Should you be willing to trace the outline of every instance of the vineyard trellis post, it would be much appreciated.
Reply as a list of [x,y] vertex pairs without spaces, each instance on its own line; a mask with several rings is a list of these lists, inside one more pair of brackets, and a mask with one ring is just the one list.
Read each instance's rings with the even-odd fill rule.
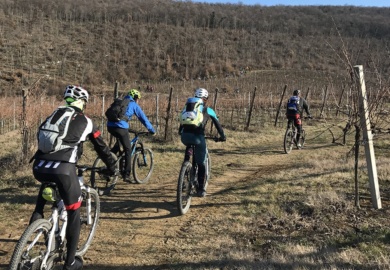
[[280,101],[276,114],[274,126],[276,127],[279,115],[282,105],[282,103],[284,99],[285,94],[287,87],[287,83],[284,87]]
[[256,94],[257,86],[255,86],[252,98],[250,102],[250,108],[248,114],[247,124],[246,125],[245,130],[248,131],[249,127],[252,114],[254,103],[255,98]]
[[323,102],[320,114],[320,118],[324,117],[323,116],[323,112],[326,104],[328,93],[328,86],[326,86],[324,95]]
[[[170,91],[168,103],[167,111],[165,127],[165,133],[164,138],[166,142],[168,140],[169,128],[169,122],[171,118],[171,109],[172,95],[173,89],[174,88],[170,87]],[[172,139],[172,135],[171,138],[169,139]]]
[[376,165],[374,149],[373,143],[373,139],[369,115],[369,109],[367,99],[367,94],[365,84],[364,74],[362,65],[354,65],[355,73],[359,79],[360,91],[359,100],[360,122],[363,132],[363,139],[368,172],[370,188],[372,201],[374,208],[378,209],[382,209],[381,203],[378,180]]
[[[216,112],[217,101],[219,89],[217,87],[215,90],[215,94],[213,102],[213,108]],[[212,134],[213,127],[213,123],[211,122],[210,130],[210,134]]]
[[29,129],[27,123],[27,104],[28,96],[30,91],[25,89],[22,89],[22,99],[23,97],[22,106],[22,150],[21,161],[20,159],[21,164],[25,164],[27,160],[29,140]]

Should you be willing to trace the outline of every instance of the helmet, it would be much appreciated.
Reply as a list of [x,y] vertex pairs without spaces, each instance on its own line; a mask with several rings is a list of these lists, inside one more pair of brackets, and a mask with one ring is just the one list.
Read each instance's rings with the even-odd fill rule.
[[134,89],[132,89],[127,93],[134,99],[141,99],[141,94],[138,90]]
[[295,95],[295,96],[299,95],[301,91],[299,90],[301,89],[297,89],[293,91],[293,95]]
[[197,88],[199,89],[196,89],[195,93],[195,97],[201,98],[205,98],[206,100],[208,97],[208,91],[206,89],[202,88]]
[[87,102],[88,102],[89,96],[88,91],[83,88],[79,86],[72,85],[68,85],[65,90],[64,95],[64,99],[69,98],[69,97],[75,100],[83,99]]

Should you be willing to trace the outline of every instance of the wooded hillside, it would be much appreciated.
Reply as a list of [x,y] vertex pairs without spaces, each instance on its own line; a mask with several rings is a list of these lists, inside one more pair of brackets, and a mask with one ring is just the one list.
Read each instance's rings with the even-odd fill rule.
[[310,6],[304,7],[278,6],[270,7],[229,4],[206,4],[166,0],[106,0],[2,0],[0,6],[0,94],[12,95],[24,87],[30,87],[36,80],[40,79],[40,87],[48,91],[60,89],[67,83],[81,84],[99,89],[107,87],[111,89],[115,81],[132,88],[138,84],[159,81],[206,79],[217,77],[234,76],[254,70],[279,70],[322,71],[328,74],[348,76],[350,65],[361,64],[369,71],[388,74],[390,70],[390,8],[368,8],[348,6]]

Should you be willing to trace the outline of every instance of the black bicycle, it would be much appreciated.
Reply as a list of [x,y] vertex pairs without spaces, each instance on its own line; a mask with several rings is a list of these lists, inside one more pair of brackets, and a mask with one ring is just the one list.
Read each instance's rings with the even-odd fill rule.
[[[192,155],[189,160],[184,161],[181,167],[178,180],[177,189],[177,206],[180,214],[183,215],[187,213],[190,207],[191,203],[192,197],[197,194],[198,187],[199,187],[197,175],[198,175],[198,166],[195,160],[195,145],[191,145]],[[211,165],[211,160],[208,152],[206,155],[206,163],[205,161],[206,171],[205,184],[204,188],[206,191],[210,177]],[[217,142],[221,140],[216,137],[205,137],[205,139],[211,139]]]
[[[151,176],[153,171],[154,165],[153,153],[151,149],[145,148],[143,143],[140,139],[140,136],[148,136],[151,134],[148,132],[140,132],[130,129],[129,128],[128,132],[134,134],[134,137],[131,141],[131,150],[132,174],[136,183],[141,184],[147,183]],[[97,172],[92,172],[91,177],[91,186],[97,189],[100,195],[108,195],[114,188],[117,182],[119,175],[117,174],[111,177],[107,177],[107,176],[101,173]],[[121,172],[124,170],[125,160],[125,153],[118,140],[117,139],[113,148],[119,149],[119,153],[112,153],[113,158],[116,160],[116,170]],[[99,157],[94,161],[94,166],[98,167],[104,165],[103,161]]]
[[[289,154],[292,150],[295,145],[297,149],[300,149],[304,147],[306,137],[306,133],[303,127],[300,136],[299,141],[297,141],[296,137],[297,139],[298,130],[295,124],[294,125],[294,120],[289,119],[287,125],[287,126],[284,137],[284,150],[286,154]],[[306,119],[310,117],[308,117],[303,118]]]
[[[43,183],[49,194],[53,194],[50,198],[44,197],[47,201],[52,202],[52,212],[48,219],[39,219],[30,224],[23,233],[14,250],[9,266],[9,270],[39,269],[57,269],[63,262],[66,256],[66,241],[67,213],[63,201],[59,195],[57,187],[55,183]],[[100,200],[97,191],[84,183],[83,173],[87,171],[92,171],[101,172],[105,168],[95,167],[91,167],[77,164],[79,180],[82,194],[82,201],[80,209],[80,221],[81,225],[79,242],[76,256],[83,256],[87,251],[92,242],[97,228],[100,212]]]

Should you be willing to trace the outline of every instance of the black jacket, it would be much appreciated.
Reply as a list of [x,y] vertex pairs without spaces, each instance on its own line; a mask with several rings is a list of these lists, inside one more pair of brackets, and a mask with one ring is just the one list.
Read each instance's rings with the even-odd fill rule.
[[72,147],[60,150],[56,152],[48,153],[44,153],[38,150],[34,156],[35,159],[55,161],[62,161],[72,163],[76,163],[81,156],[83,151],[83,142],[90,140],[94,147],[94,149],[106,165],[113,167],[115,162],[111,155],[109,147],[106,144],[101,136],[101,133],[89,117],[85,116],[81,109],[72,106],[76,111],[69,125],[68,132],[63,141],[64,144],[73,145]]

